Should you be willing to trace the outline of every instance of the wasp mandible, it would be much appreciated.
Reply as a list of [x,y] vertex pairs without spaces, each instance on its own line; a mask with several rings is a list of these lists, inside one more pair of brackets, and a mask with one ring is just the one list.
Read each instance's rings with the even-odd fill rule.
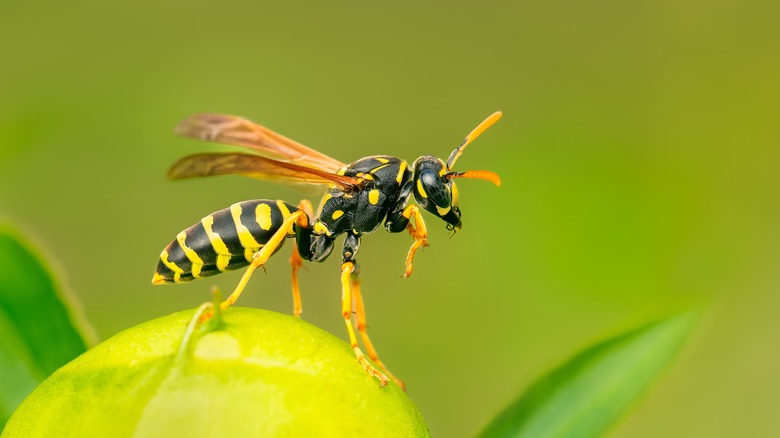
[[[427,231],[420,208],[445,221],[452,234],[462,226],[455,180],[461,178],[484,179],[500,186],[500,177],[495,173],[483,170],[456,172],[452,168],[467,146],[503,115],[496,111],[478,125],[449,156],[446,162],[432,155],[421,156],[409,167],[407,162],[397,157],[382,155],[370,156],[345,164],[242,117],[217,114],[197,114],[182,121],[175,129],[176,135],[248,148],[256,153],[204,153],[187,156],[174,164],[167,175],[172,179],[237,174],[260,179],[319,186],[326,190],[315,215],[307,199],[294,205],[282,200],[252,200],[240,202],[206,216],[197,223],[183,231],[162,251],[152,283],[157,284],[185,282],[248,266],[235,289],[222,305],[225,309],[237,300],[254,271],[279,250],[288,237],[296,240],[291,259],[294,314],[299,317],[302,310],[297,275],[303,261],[324,262],[333,251],[336,237],[344,234],[341,270],[342,312],[352,348],[360,365],[385,386],[389,377],[404,386],[379,359],[366,331],[366,318],[356,260],[362,235],[376,230],[383,221],[387,232],[398,233],[407,230],[414,240],[406,256],[404,278],[412,274],[414,257],[419,248],[428,246]],[[356,315],[356,326],[369,357],[382,371],[374,367],[365,357],[358,344],[352,321],[353,308]],[[416,204],[408,204],[413,193]]]

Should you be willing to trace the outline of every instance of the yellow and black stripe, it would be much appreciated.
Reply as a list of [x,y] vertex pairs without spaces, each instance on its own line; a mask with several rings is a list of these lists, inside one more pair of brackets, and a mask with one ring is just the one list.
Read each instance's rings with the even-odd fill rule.
[[[299,209],[293,205],[280,200],[251,200],[237,203],[204,217],[201,221],[183,231],[162,251],[152,283],[156,284],[185,282],[204,277],[215,275],[225,271],[239,269],[249,265],[253,255],[263,247],[279,228],[290,214]],[[295,233],[291,230],[287,237],[294,237]]]

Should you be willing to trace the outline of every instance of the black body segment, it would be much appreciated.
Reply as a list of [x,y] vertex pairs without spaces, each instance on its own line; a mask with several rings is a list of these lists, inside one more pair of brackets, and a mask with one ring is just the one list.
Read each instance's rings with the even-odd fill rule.
[[[225,271],[239,269],[247,266],[251,261],[254,254],[269,240],[282,224],[285,218],[299,209],[285,201],[267,200],[252,200],[240,202],[206,216],[199,222],[183,231],[162,251],[153,280],[154,284],[187,282],[199,278],[215,275]],[[294,233],[287,236],[294,237]]]
[[412,175],[407,162],[396,157],[382,155],[362,158],[342,168],[338,173],[357,178],[361,181],[359,189],[349,192],[333,185],[324,197],[314,225],[314,234],[324,234],[332,237],[350,231],[356,234],[368,233],[374,231],[390,212],[403,209],[407,197],[402,196],[404,188],[411,179]]

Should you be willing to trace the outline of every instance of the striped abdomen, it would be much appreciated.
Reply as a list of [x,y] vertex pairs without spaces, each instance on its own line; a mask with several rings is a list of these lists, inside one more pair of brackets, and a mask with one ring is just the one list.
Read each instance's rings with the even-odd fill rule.
[[[152,283],[156,284],[185,282],[204,277],[218,274],[225,271],[238,269],[249,265],[253,255],[270,239],[290,213],[299,210],[295,206],[280,200],[253,200],[236,203],[229,207],[206,216],[198,223],[181,232],[162,252]],[[296,235],[290,230],[288,237]]]

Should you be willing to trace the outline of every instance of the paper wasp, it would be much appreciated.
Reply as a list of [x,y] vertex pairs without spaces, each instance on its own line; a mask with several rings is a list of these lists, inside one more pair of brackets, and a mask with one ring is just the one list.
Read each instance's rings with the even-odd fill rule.
[[[297,274],[304,260],[323,263],[331,253],[337,237],[345,233],[341,269],[342,311],[352,348],[361,366],[385,386],[389,376],[403,386],[402,382],[393,376],[379,359],[366,331],[365,312],[355,263],[362,235],[376,230],[383,221],[387,232],[398,233],[407,229],[414,241],[406,257],[404,277],[411,275],[416,250],[427,245],[427,229],[420,212],[421,208],[442,219],[452,233],[461,228],[461,212],[458,206],[458,191],[454,180],[460,178],[484,179],[500,185],[499,175],[485,170],[458,172],[452,170],[457,160],[468,145],[501,117],[502,112],[495,112],[478,125],[450,155],[446,162],[432,155],[421,156],[409,167],[406,161],[396,157],[382,155],[370,156],[345,164],[248,120],[231,115],[201,114],[186,118],[174,131],[181,136],[249,148],[257,154],[233,153],[204,153],[187,156],[174,164],[167,175],[172,179],[237,174],[261,179],[320,186],[326,190],[315,216],[310,202],[305,200],[296,205],[280,200],[252,200],[237,203],[204,217],[201,221],[181,232],[162,252],[152,283],[156,284],[185,282],[248,266],[238,285],[221,307],[226,308],[234,303],[242,292],[253,272],[264,264],[282,245],[287,238],[296,238],[291,260],[294,315],[300,316],[301,305]],[[364,356],[358,344],[352,322],[353,307],[356,315],[356,325],[368,355],[383,371],[376,369]],[[408,204],[413,193],[416,204]]]

